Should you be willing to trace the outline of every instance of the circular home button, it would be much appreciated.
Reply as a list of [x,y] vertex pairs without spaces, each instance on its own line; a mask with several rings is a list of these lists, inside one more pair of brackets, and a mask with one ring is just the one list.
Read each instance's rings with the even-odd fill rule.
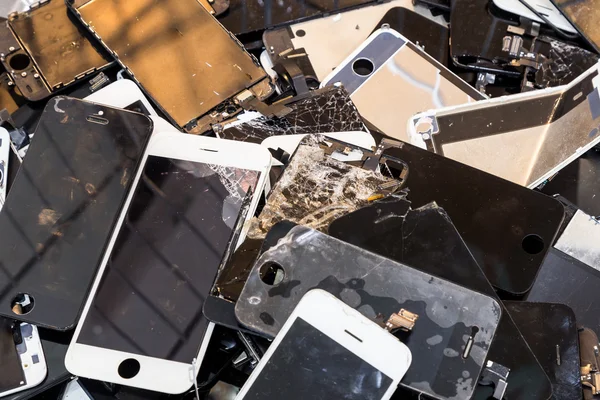
[[122,378],[126,379],[130,379],[136,376],[140,369],[140,365],[138,361],[134,359],[126,359],[120,363],[118,369],[118,373]]

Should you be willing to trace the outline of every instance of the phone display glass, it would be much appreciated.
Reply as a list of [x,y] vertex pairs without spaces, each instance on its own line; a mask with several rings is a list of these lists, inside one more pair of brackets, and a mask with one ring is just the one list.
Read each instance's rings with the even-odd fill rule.
[[148,139],[152,131],[152,121],[144,115],[65,97],[55,97],[49,101],[40,120],[30,147],[0,214],[0,314],[37,325],[60,330],[72,328],[75,324],[95,276],[111,232],[131,186]]
[[262,400],[284,397],[288,400],[319,399],[374,400],[382,399],[393,381],[392,379],[346,348],[301,318],[297,318],[293,323],[283,339],[244,397],[244,400]]
[[188,363],[195,358],[209,323],[202,314],[202,306],[211,289],[225,253],[230,245],[236,229],[238,218],[244,218],[243,205],[256,188],[260,173],[256,171],[149,155],[122,224],[101,281],[82,326],[77,342],[81,344],[167,360]]

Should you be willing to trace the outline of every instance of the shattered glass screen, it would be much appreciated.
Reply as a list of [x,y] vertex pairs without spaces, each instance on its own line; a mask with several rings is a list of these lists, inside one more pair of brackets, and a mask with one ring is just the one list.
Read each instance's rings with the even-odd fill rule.
[[244,400],[284,398],[288,400],[322,399],[375,400],[381,399],[392,383],[392,379],[299,317],[294,323],[245,396]]
[[258,218],[253,218],[249,225],[248,238],[264,238],[271,227],[280,221],[286,220],[319,230],[325,231],[330,222],[363,206],[367,205],[372,197],[379,195],[381,187],[395,181],[376,172],[352,166],[328,156],[322,148],[301,144],[296,151],[289,164],[273,189],[266,204]]
[[78,341],[83,344],[168,360],[189,363],[196,355],[208,324],[202,313],[202,305],[212,286],[224,253],[228,246],[246,194],[254,190],[259,177],[259,172],[227,167],[149,156],[117,239],[100,285],[82,328]]

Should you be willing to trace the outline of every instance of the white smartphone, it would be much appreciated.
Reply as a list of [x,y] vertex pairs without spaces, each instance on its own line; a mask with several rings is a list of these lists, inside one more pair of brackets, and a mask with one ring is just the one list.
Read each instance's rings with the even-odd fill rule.
[[264,400],[279,399],[294,400],[317,399],[377,400],[390,399],[411,364],[412,356],[407,346],[387,331],[329,293],[319,289],[314,289],[306,294],[298,304],[237,396],[236,400]]
[[47,368],[40,338],[36,326],[26,323],[17,323],[3,318],[0,322],[0,357],[2,368],[0,374],[0,397],[5,396],[38,386],[46,378],[47,372]]
[[203,300],[209,295],[226,252],[244,239],[240,227],[253,215],[267,178],[272,158],[268,150],[260,145],[170,132],[157,132],[152,137],[107,249],[66,356],[65,366],[74,375],[171,394],[179,394],[189,389],[193,384],[214,326],[202,315]]
[[[528,4],[535,9],[538,13],[542,15],[555,26],[563,31],[577,34],[577,31],[550,0],[523,0]],[[534,21],[544,24],[543,20],[530,10],[519,0],[493,0],[493,2],[498,8],[516,15],[522,16]]]

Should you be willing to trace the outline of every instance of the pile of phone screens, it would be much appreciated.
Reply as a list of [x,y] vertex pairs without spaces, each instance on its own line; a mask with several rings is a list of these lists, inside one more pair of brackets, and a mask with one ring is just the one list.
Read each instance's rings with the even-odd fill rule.
[[175,125],[189,130],[196,126],[197,119],[228,99],[264,79],[267,74],[232,36],[214,18],[197,0],[166,0],[158,2],[151,0],[142,0],[126,2],[114,0],[71,0],[71,7],[81,20],[128,71],[144,91],[148,94]]

